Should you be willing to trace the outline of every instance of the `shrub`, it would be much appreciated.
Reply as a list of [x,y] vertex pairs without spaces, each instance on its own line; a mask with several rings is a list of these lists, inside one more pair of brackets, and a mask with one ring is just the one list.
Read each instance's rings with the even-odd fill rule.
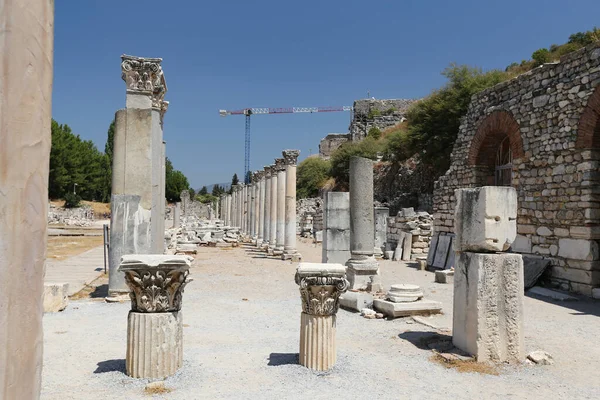
[[410,143],[410,139],[408,131],[404,129],[400,129],[391,133],[385,137],[384,150],[384,159],[391,161],[403,161],[411,157],[414,153]]
[[372,138],[376,140],[380,139],[382,134],[381,130],[377,127],[373,126],[375,127],[370,128],[368,132],[367,136]]
[[368,118],[370,119],[374,119],[376,116],[380,116],[381,114],[381,112],[377,109],[370,109],[368,114]]
[[66,193],[64,197],[65,199],[65,203],[64,207],[67,208],[75,208],[79,207],[82,199],[80,195],[73,193],[70,192]]
[[532,59],[535,61],[536,65],[542,65],[542,64],[550,62],[550,53],[547,48],[543,48],[536,50],[532,55]]
[[319,192],[323,185],[330,177],[330,162],[319,157],[308,157],[298,165],[297,174],[297,197],[300,198],[314,197],[318,196]]
[[362,142],[347,142],[341,145],[337,150],[332,153],[331,160],[331,174],[335,179],[337,185],[347,185],[349,181],[349,166],[350,158],[354,156],[364,157],[369,159],[376,160],[379,152],[382,150],[382,143],[370,137],[366,137]]

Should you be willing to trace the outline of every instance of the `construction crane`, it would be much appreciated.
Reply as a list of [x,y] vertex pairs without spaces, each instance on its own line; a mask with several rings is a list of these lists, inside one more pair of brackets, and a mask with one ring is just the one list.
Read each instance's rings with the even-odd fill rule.
[[248,108],[237,110],[219,110],[220,116],[224,117],[228,115],[245,115],[245,153],[244,176],[244,181],[246,184],[250,183],[250,146],[251,140],[250,127],[251,115],[266,114],[278,114],[301,113],[315,113],[353,111],[353,106],[342,106],[340,107],[299,107],[277,108]]

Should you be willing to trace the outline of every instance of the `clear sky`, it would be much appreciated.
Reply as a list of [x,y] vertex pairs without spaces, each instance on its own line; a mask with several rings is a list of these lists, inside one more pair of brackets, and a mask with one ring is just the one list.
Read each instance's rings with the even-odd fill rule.
[[[445,82],[440,73],[451,61],[484,68],[504,68],[512,62],[528,58],[535,49],[565,42],[570,34],[600,26],[600,0],[504,0],[500,2],[481,0],[414,0],[378,1],[354,0],[256,1],[58,0],[55,4],[55,39],[53,115],[58,122],[67,124],[84,139],[91,139],[103,151],[107,129],[117,110],[125,106],[125,85],[120,76],[120,54],[161,58],[168,87],[169,109],[165,117],[164,133],[168,155],[176,168],[184,172],[193,187],[229,181],[234,172],[242,177],[244,161],[244,116],[219,117],[218,110],[251,107],[333,106],[352,105],[353,100],[367,97],[367,91],[375,98],[420,98]],[[318,143],[326,134],[348,132],[349,112],[321,114],[257,115],[252,118],[251,168],[255,170],[271,163],[286,148],[301,149],[300,159],[318,151]]]

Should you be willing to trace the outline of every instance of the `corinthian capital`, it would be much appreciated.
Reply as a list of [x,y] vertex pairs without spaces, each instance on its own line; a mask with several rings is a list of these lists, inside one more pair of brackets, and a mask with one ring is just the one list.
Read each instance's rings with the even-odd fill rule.
[[296,165],[300,152],[299,150],[291,150],[287,149],[289,150],[283,150],[282,153],[285,164],[286,165]]
[[285,169],[285,160],[282,158],[276,158],[275,161],[274,171],[277,172],[286,170]]
[[121,65],[122,73],[122,78],[126,83],[128,93],[135,93],[144,94],[152,96],[152,107],[162,111],[164,107],[164,97],[167,90],[166,81],[161,66],[162,58],[145,58],[126,55],[121,55],[122,61]]
[[296,270],[295,281],[299,286],[302,302],[302,309],[304,313],[319,316],[326,316],[335,315],[339,308],[339,296],[348,289],[349,283],[346,278],[346,267],[340,264],[300,263]]
[[186,256],[160,255],[124,255],[121,260],[118,270],[125,273],[125,279],[130,291],[131,304],[133,312],[151,313],[177,311],[181,310],[183,289],[187,283],[186,279],[189,273],[190,258]]

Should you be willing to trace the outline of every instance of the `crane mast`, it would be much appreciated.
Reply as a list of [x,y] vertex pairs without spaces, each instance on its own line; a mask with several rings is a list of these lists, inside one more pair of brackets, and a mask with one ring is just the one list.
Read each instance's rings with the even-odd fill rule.
[[301,113],[313,113],[336,112],[341,112],[348,111],[352,113],[354,107],[350,106],[342,106],[338,107],[297,107],[275,108],[248,108],[236,110],[219,110],[220,116],[224,117],[230,115],[245,115],[245,150],[244,173],[244,183],[250,183],[250,158],[251,136],[250,126],[251,124],[251,115],[256,114],[278,114]]

